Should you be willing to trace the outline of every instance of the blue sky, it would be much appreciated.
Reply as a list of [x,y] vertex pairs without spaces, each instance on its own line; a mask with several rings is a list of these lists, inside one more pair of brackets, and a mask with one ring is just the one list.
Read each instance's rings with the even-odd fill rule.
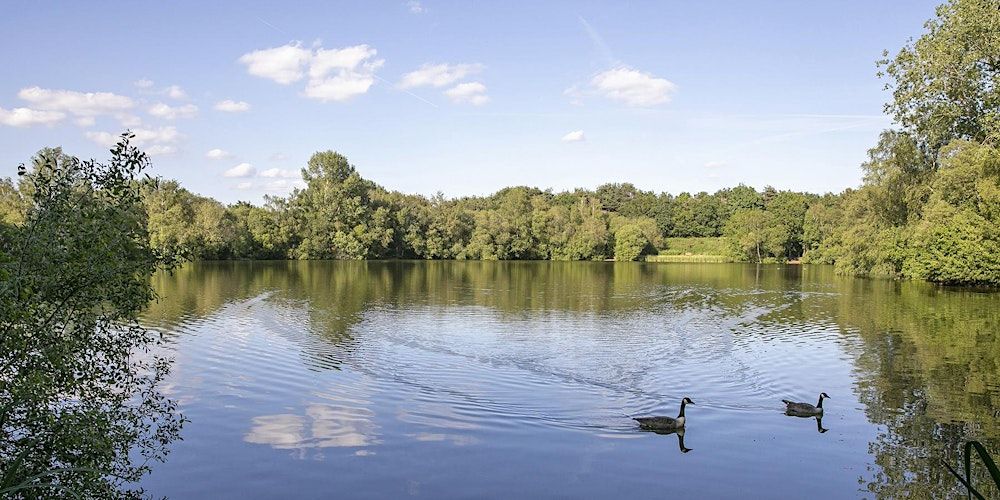
[[881,114],[886,95],[876,75],[875,59],[920,34],[936,3],[924,0],[819,2],[497,2],[407,0],[368,2],[79,2],[10,4],[0,22],[5,37],[0,51],[0,176],[10,176],[41,147],[61,145],[69,154],[105,159],[108,139],[129,126],[154,155],[154,174],[177,179],[190,190],[230,202],[286,193],[298,183],[298,170],[315,150],[334,149],[346,155],[363,175],[393,190],[453,196],[490,193],[511,184],[563,189],[626,181],[657,192],[710,191],[740,183],[822,192],[857,186],[866,150],[890,121]]

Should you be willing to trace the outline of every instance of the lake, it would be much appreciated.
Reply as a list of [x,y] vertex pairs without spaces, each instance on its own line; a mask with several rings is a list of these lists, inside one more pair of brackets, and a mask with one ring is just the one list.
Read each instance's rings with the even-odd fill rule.
[[[142,484],[150,494],[175,498],[642,498],[697,497],[811,498],[944,497],[956,494],[958,483],[941,464],[942,458],[957,466],[962,442],[977,438],[997,455],[1000,431],[1000,295],[981,291],[836,276],[829,266],[573,262],[303,262],[199,262],[153,277],[159,300],[147,312],[144,322],[165,334],[175,368],[165,389],[190,421],[169,456]],[[684,437],[639,431],[629,416],[676,415],[681,398],[691,397]],[[822,390],[830,395],[823,420],[784,416],[782,398],[814,403]]]

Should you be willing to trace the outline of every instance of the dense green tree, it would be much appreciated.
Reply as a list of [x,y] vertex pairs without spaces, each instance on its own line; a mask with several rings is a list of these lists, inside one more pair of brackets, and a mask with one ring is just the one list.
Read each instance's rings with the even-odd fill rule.
[[1000,151],[993,147],[967,141],[954,141],[941,150],[941,170],[931,186],[932,194],[923,218],[914,225],[909,241],[909,248],[902,266],[902,273],[908,277],[946,283],[970,283],[979,284],[1000,283],[1000,218]]
[[0,367],[0,496],[19,498],[139,498],[143,494],[134,485],[149,470],[151,461],[163,460],[170,442],[177,438],[182,419],[176,414],[175,405],[157,390],[170,365],[150,348],[159,342],[159,336],[139,325],[136,318],[153,296],[149,276],[164,262],[151,246],[137,176],[149,165],[146,156],[129,145],[127,136],[112,151],[111,161],[105,164],[68,157],[57,150],[44,150],[36,157],[32,170],[24,169],[20,187],[29,194],[23,221],[15,227],[3,222],[5,237],[0,240]]
[[772,215],[776,222],[783,225],[786,238],[784,242],[782,256],[789,259],[803,255],[803,236],[805,217],[810,201],[810,197],[801,193],[786,191],[780,191],[770,198],[765,210]]
[[725,218],[727,218],[737,211],[744,209],[764,209],[764,201],[762,195],[752,187],[741,184],[733,188],[725,189],[718,191],[715,196],[719,197],[724,209]]
[[[840,234],[839,229],[844,220],[844,214],[841,208],[842,196],[826,195],[811,204],[804,215],[802,230],[803,262],[826,264],[831,264],[835,262],[838,243],[837,238]],[[850,196],[849,190],[845,196]]]
[[889,81],[885,87],[893,92],[893,98],[885,108],[905,130],[916,138],[921,147],[933,153],[953,139],[966,139],[979,142],[1000,140],[1000,21],[1000,3],[996,0],[951,0],[937,7],[936,16],[925,24],[926,33],[900,50],[894,58],[879,61]]
[[620,212],[624,206],[628,204],[638,196],[640,192],[632,183],[610,183],[599,186],[596,190],[596,196],[601,202],[603,209],[610,212]]
[[296,257],[303,258],[365,259],[382,257],[388,254],[393,237],[389,207],[373,203],[372,192],[378,189],[375,184],[362,178],[344,156],[332,151],[315,153],[302,173],[307,188],[293,192],[290,203],[298,234],[302,239],[296,249]]
[[735,212],[726,224],[725,233],[731,246],[733,255],[741,260],[749,260],[755,262],[763,262],[765,258],[783,258],[788,235],[786,226],[771,213],[760,209],[742,209]]
[[614,257],[616,261],[633,261],[637,260],[649,243],[642,229],[638,224],[632,223],[626,223],[614,233],[615,240],[614,253]]

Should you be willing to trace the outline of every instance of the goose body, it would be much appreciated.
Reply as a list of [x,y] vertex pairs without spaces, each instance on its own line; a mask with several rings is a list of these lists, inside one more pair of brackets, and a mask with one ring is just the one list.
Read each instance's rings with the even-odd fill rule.
[[632,419],[638,422],[640,429],[657,431],[676,430],[683,429],[686,423],[685,408],[686,404],[694,404],[691,399],[686,397],[682,400],[679,414],[676,418],[665,416],[639,417]]
[[801,402],[795,402],[787,400],[782,400],[786,407],[786,414],[796,416],[819,416],[823,415],[823,400],[830,397],[824,392],[820,394],[817,405]]

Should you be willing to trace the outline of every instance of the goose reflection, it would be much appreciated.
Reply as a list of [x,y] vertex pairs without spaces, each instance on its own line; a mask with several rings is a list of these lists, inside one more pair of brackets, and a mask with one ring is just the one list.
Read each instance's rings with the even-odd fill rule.
[[820,416],[821,417],[816,417],[817,431],[820,433],[824,433],[828,431],[828,429],[824,428],[822,424],[822,417]]
[[650,432],[662,435],[669,435],[674,434],[677,436],[678,444],[679,449],[681,453],[687,453],[693,450],[685,446],[684,438],[685,436],[685,429],[681,428],[676,430],[646,430],[646,432]]
[[822,420],[823,419],[822,415],[816,416],[799,415],[792,413],[787,413],[786,411],[785,415],[790,417],[808,419],[815,419],[818,433],[826,433],[829,429],[823,427]]

